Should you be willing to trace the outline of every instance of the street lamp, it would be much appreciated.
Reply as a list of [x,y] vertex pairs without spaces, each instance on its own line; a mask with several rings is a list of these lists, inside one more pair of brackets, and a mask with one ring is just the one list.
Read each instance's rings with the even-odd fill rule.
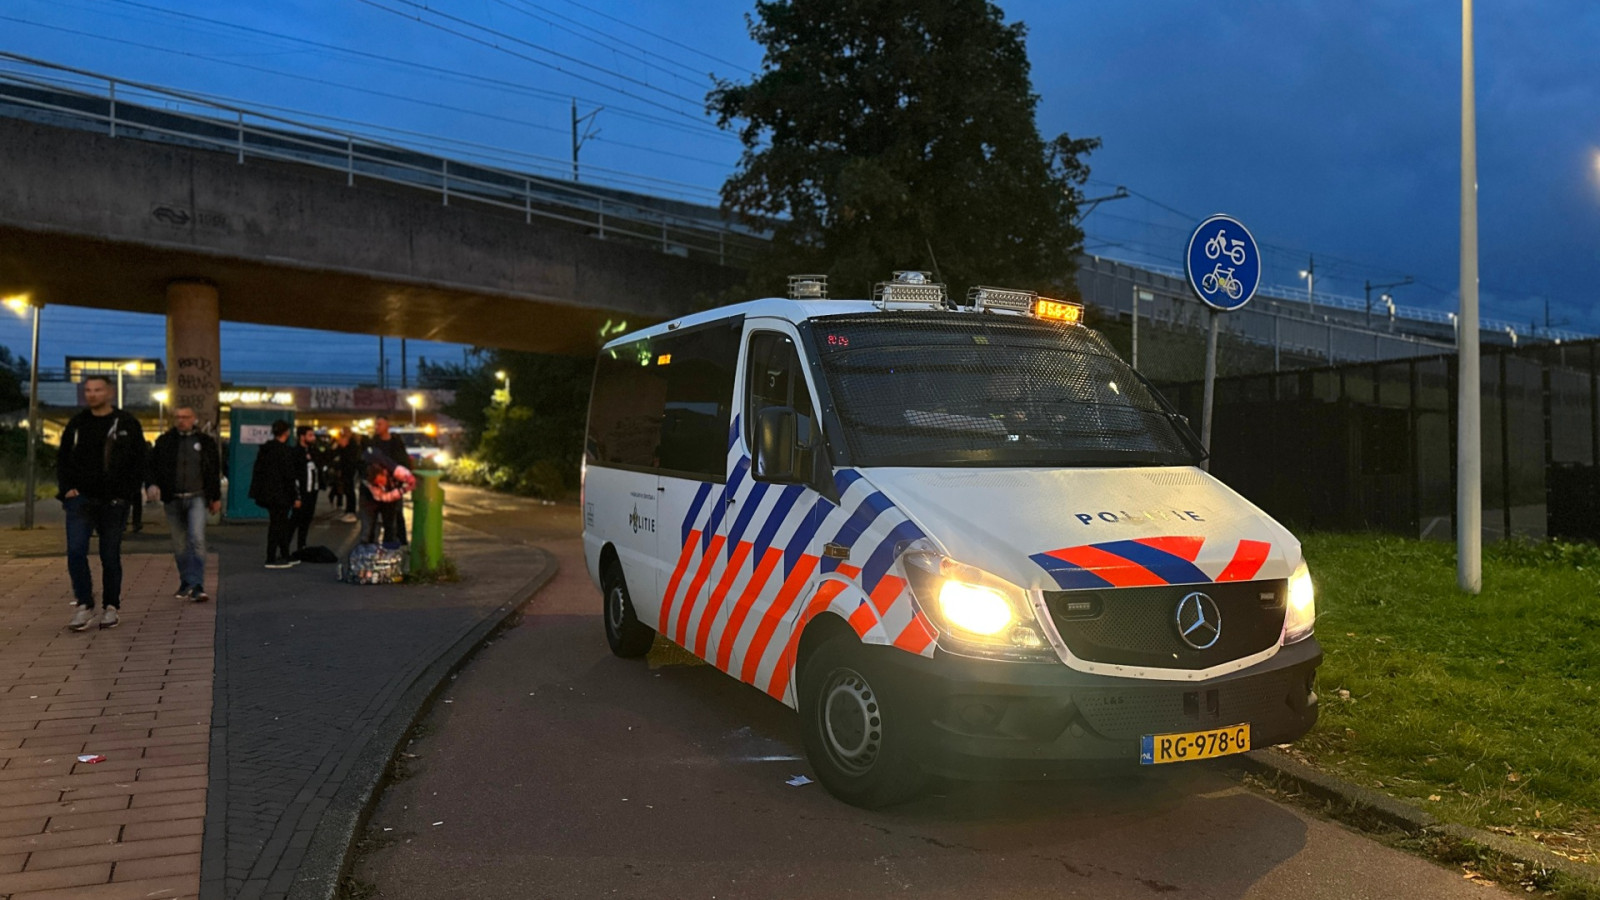
[[164,426],[164,406],[170,397],[169,391],[163,389],[153,392],[151,396],[158,404],[158,425]]
[[124,372],[131,374],[138,372],[139,364],[137,361],[127,361],[117,367],[117,407],[120,409],[124,407]]
[[1308,312],[1314,314],[1314,282],[1315,278],[1314,255],[1308,256],[1308,265],[1307,269],[1302,270],[1298,273],[1300,278],[1307,281]]
[[[1366,311],[1366,325],[1370,328],[1371,324],[1372,302],[1371,292],[1375,289],[1382,291],[1392,288],[1411,284],[1414,280],[1412,276],[1406,275],[1401,281],[1381,284],[1374,284],[1369,281],[1365,283]],[[1383,294],[1379,300],[1389,300],[1389,294]]]
[[413,393],[406,398],[407,402],[411,409],[412,425],[415,428],[417,424],[417,411],[422,406],[424,399],[422,395]]
[[503,394],[504,400],[504,404],[509,407],[511,403],[511,381],[508,373],[504,370],[498,370],[495,374],[496,379],[504,383]]
[[5,298],[3,303],[19,315],[23,315],[25,310],[31,312],[31,344],[27,447],[23,529],[33,529],[35,522],[35,496],[37,488],[36,455],[37,436],[39,431],[38,411],[39,347],[41,302],[34,302],[29,295],[24,294]]

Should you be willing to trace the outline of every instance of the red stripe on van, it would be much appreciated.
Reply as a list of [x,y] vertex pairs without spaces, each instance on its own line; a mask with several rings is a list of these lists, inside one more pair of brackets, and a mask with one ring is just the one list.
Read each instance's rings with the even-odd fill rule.
[[[818,614],[827,609],[835,597],[850,585],[843,580],[828,580],[823,583],[790,634],[789,638],[774,670],[767,692],[776,699],[782,700],[787,689],[793,670],[798,641],[807,623]],[[841,564],[840,572],[848,567]]]
[[665,636],[669,631],[670,615],[677,590],[698,545],[702,533],[696,530],[690,532],[662,599],[657,631]]
[[872,605],[880,616],[885,615],[890,607],[901,593],[906,584],[905,580],[894,576],[884,575],[871,594]]
[[1151,547],[1181,558],[1191,563],[1195,562],[1204,543],[1205,537],[1173,536],[1136,539],[1136,543]]
[[869,631],[879,623],[879,618],[871,604],[862,601],[847,620],[858,636],[864,639]]
[[716,667],[729,673],[732,652],[744,624],[754,604],[783,556],[782,549],[769,548],[757,565],[754,573],[731,611],[730,618],[718,646]]
[[1169,583],[1144,567],[1122,557],[1090,545],[1050,551],[1046,554],[1087,570],[1116,587],[1128,587],[1164,585]]
[[803,554],[797,561],[773,602],[764,612],[759,626],[745,655],[739,679],[754,685],[761,661],[778,626],[786,616],[802,588],[808,583],[818,564],[819,557]]
[[733,582],[742,570],[744,563],[753,547],[753,543],[740,541],[737,545],[729,561],[721,578],[712,592],[709,604],[696,630],[694,653],[703,659],[707,657],[708,641],[712,625],[725,601],[726,596]]
[[1217,578],[1217,582],[1240,581],[1250,580],[1255,577],[1270,554],[1271,544],[1267,542],[1248,540],[1241,540],[1233,558],[1225,569]]
[[931,625],[919,609],[908,625],[893,642],[895,647],[916,654],[920,655],[927,646],[934,641],[936,636]]
[[687,629],[690,616],[700,599],[713,565],[726,541],[725,535],[715,535],[701,560],[694,577],[690,583],[679,606],[672,639],[679,645],[688,649],[687,638]]

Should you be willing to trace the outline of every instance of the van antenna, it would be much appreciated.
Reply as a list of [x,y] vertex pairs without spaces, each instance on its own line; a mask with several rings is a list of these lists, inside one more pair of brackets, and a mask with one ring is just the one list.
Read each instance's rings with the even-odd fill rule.
[[938,263],[931,244],[931,240],[925,237],[925,245],[928,251],[930,259],[934,272],[935,279],[938,283],[943,284],[944,280],[940,271]]

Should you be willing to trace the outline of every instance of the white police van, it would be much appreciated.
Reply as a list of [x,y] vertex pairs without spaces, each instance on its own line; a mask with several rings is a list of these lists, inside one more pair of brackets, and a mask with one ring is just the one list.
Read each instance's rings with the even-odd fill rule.
[[1185,422],[1097,333],[1077,323],[1082,308],[1019,291],[979,288],[958,308],[922,273],[898,273],[869,300],[831,300],[820,276],[792,276],[789,299],[764,299],[688,316],[611,342],[600,353],[591,398],[584,467],[584,544],[589,573],[603,593],[606,639],[619,657],[643,656],[657,633],[799,711],[807,755],[823,785],[846,802],[872,807],[908,798],[931,773],[1032,775],[1103,759],[1158,764],[1220,756],[1299,738],[1317,719],[1313,586],[1296,539],[1270,517],[1196,466],[1205,454]]

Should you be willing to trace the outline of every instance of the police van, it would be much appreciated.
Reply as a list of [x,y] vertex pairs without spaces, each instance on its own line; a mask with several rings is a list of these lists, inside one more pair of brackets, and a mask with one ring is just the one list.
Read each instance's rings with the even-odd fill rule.
[[799,711],[807,757],[827,790],[852,805],[881,806],[914,796],[930,774],[1031,776],[1108,760],[1155,765],[1212,758],[1297,739],[1317,718],[1314,588],[1298,542],[1285,528],[1199,467],[1206,454],[1184,419],[1094,331],[1080,324],[1081,307],[1020,291],[976,287],[960,306],[924,273],[897,273],[867,300],[830,299],[822,276],[792,276],[788,298],[763,299],[688,316],[609,342],[599,354],[588,420],[582,496],[586,564],[602,595],[606,640],[619,657],[643,656],[657,634]]

